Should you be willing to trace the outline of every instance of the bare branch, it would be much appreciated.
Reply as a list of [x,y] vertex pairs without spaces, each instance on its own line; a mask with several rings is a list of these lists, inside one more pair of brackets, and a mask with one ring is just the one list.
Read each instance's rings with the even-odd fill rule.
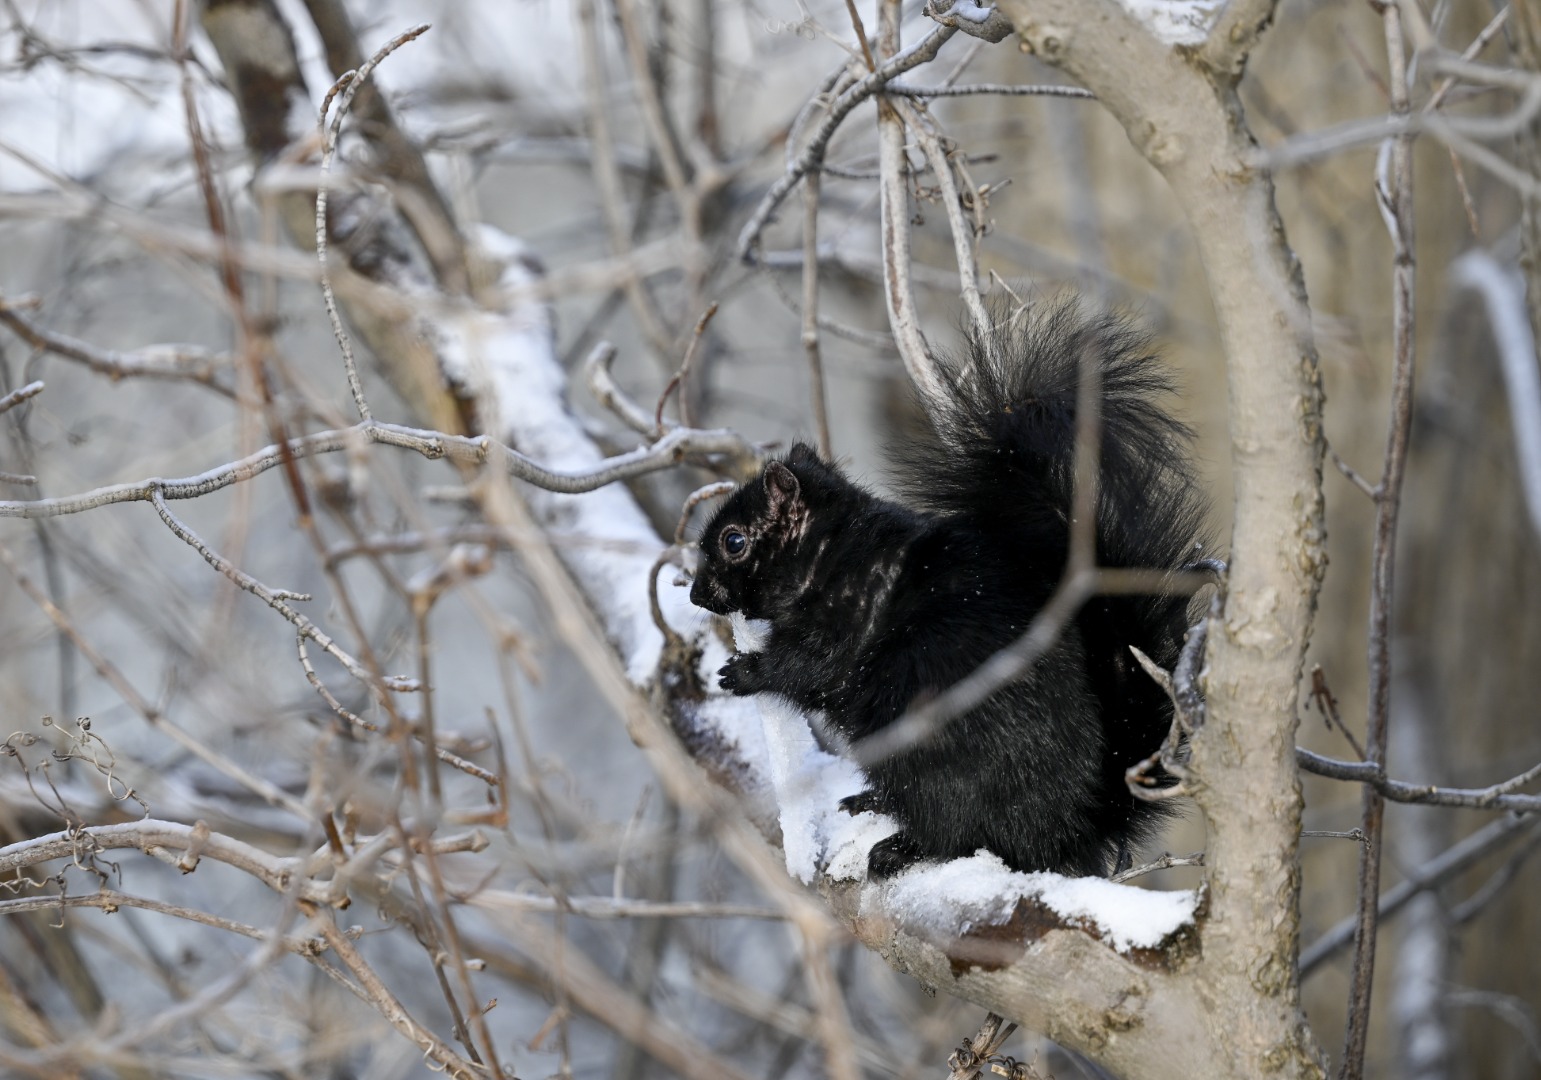
[[785,910],[753,905],[691,901],[661,902],[636,899],[592,896],[548,896],[503,890],[483,889],[463,895],[452,894],[460,902],[492,912],[509,911],[539,913],[565,912],[597,920],[640,918],[744,918],[776,921],[789,918]]
[[208,830],[207,825],[194,825],[151,819],[62,831],[0,847],[0,873],[8,873],[63,858],[81,865],[101,851],[132,849],[142,851],[177,867],[186,852],[196,845],[199,855],[231,866],[258,879],[276,892],[286,892],[302,879],[298,895],[302,900],[324,906],[347,905],[346,892],[338,888],[338,883],[304,880],[331,865],[326,861],[314,865],[293,857],[274,856],[242,841]]
[[1383,797],[1393,802],[1488,810],[1541,811],[1541,795],[1517,795],[1512,793],[1516,787],[1532,782],[1541,776],[1541,764],[1510,779],[1483,789],[1457,789],[1426,785],[1417,785],[1389,779],[1385,775],[1384,766],[1375,761],[1349,762],[1323,757],[1297,746],[1296,755],[1301,770],[1334,779],[1364,783]]
[[797,159],[764,195],[738,236],[737,257],[753,263],[760,235],[771,216],[807,171],[821,166],[828,143],[842,122],[856,106],[882,89],[891,79],[934,58],[942,45],[956,33],[955,28],[939,27],[917,45],[885,60],[877,70],[869,74],[839,95]]
[[936,178],[942,203],[953,239],[954,253],[964,301],[979,340],[988,342],[991,323],[980,295],[977,266],[972,240],[974,234],[963,217],[963,208],[954,176],[949,153],[944,147],[942,139],[918,108],[904,102],[893,102],[893,106],[904,120],[927,159]]
[[305,819],[309,812],[302,803],[280,787],[216,751],[175,723],[136,690],[119,669],[82,635],[62,609],[51,600],[21,568],[8,548],[0,544],[0,559],[19,586],[91,665],[116,694],[150,725],[170,738],[181,748],[274,805]]
[[[932,351],[921,329],[910,280],[911,254],[908,167],[904,120],[893,103],[881,98],[877,103],[880,178],[880,219],[884,298],[893,338],[910,380],[929,410],[936,408],[945,395]],[[886,71],[896,56],[908,55],[900,51],[900,14],[897,0],[879,0],[878,51]]]
[[[329,320],[342,355],[351,393],[360,416],[366,422],[372,418],[363,391],[349,335],[343,326],[338,310],[328,267],[328,180],[342,125],[355,97],[379,63],[398,48],[427,32],[429,25],[421,24],[395,37],[356,70],[343,74],[325,95],[318,114],[318,133],[323,147],[315,204],[315,248],[320,270],[320,285]],[[327,123],[328,111],[339,90],[342,95],[329,127]]]
[[417,1022],[356,950],[350,939],[329,920],[322,920],[321,929],[328,944],[364,991],[366,997],[396,1030],[420,1048],[425,1056],[443,1067],[447,1074],[460,1080],[472,1080],[490,1075],[486,1069],[463,1059],[433,1033]]
[[7,412],[19,404],[41,393],[45,386],[44,381],[36,380],[0,398],[0,414]]
[[309,595],[271,589],[232,565],[213,550],[187,526],[172,514],[162,491],[152,488],[149,497],[161,519],[175,535],[197,551],[208,563],[238,586],[261,599],[293,624],[301,635],[312,640],[347,669],[353,676],[373,689],[377,686],[403,692],[412,692],[421,688],[419,681],[404,677],[377,674],[368,670],[304,615],[294,610],[287,602],[291,600],[304,601],[311,599]]
[[1204,852],[1196,852],[1186,856],[1174,856],[1169,853],[1165,853],[1157,859],[1113,875],[1108,879],[1116,883],[1122,883],[1153,872],[1174,867],[1189,866],[1205,866]]
[[157,495],[166,500],[197,498],[250,479],[282,463],[285,449],[297,459],[345,451],[365,442],[411,450],[427,458],[477,465],[500,460],[509,474],[553,492],[579,494],[616,482],[677,465],[693,454],[738,456],[754,454],[740,436],[725,430],[673,429],[652,445],[604,460],[591,470],[554,471],[487,437],[471,438],[371,421],[343,429],[321,432],[291,440],[286,447],[270,446],[245,458],[194,476],[175,479],[153,478],[103,487],[73,496],[30,501],[0,501],[0,517],[44,518],[77,513],[116,503],[153,500]]
[[[1372,554],[1368,672],[1369,685],[1365,749],[1366,761],[1380,765],[1385,762],[1389,730],[1391,678],[1391,622],[1396,539],[1411,424],[1414,365],[1415,262],[1412,145],[1410,136],[1383,143],[1376,173],[1376,196],[1392,240],[1393,342],[1392,409],[1381,481],[1376,490],[1376,513]],[[1358,1080],[1362,1076],[1370,1015],[1376,946],[1384,805],[1382,793],[1372,784],[1364,788],[1362,828],[1368,839],[1359,851],[1359,915],[1349,999],[1348,1023],[1339,1080]],[[1396,3],[1382,7],[1393,115],[1404,118],[1410,112],[1407,62],[1401,9]]]
[[617,354],[614,346],[608,340],[597,343],[584,361],[582,367],[591,393],[600,404],[633,430],[650,438],[655,437],[657,426],[654,419],[615,383],[611,369]]
[[39,327],[19,313],[14,305],[0,298],[0,321],[33,347],[82,364],[94,371],[115,379],[140,377],[198,382],[228,397],[235,397],[235,391],[228,372],[228,358],[217,356],[195,346],[153,346],[129,352],[101,349],[82,341]]
[[693,425],[688,393],[683,387],[708,324],[718,311],[718,302],[713,302],[697,321],[680,366],[671,377],[660,395],[655,410],[651,432],[654,438],[661,437],[664,431],[663,410],[668,399],[676,390],[680,389],[679,410],[681,423],[688,427]]
[[1093,93],[1081,87],[1053,84],[1031,85],[996,84],[968,84],[960,86],[941,86],[929,87],[891,84],[883,90],[887,95],[923,99],[947,97],[985,95],[1006,96],[1044,96],[1096,100]]

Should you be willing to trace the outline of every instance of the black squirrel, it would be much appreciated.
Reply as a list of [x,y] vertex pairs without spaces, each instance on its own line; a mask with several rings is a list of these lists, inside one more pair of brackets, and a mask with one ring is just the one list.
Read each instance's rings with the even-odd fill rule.
[[[690,597],[702,609],[770,621],[763,650],[734,655],[720,671],[722,687],[739,696],[771,691],[825,715],[830,729],[854,743],[955,683],[1022,634],[1053,592],[1067,565],[1072,500],[1079,367],[1083,357],[1100,364],[1102,433],[1095,539],[1098,565],[1170,572],[1192,566],[1207,510],[1187,454],[1192,432],[1157,404],[1172,387],[1146,336],[1117,314],[1086,314],[1075,300],[1032,309],[970,338],[964,363],[943,361],[944,400],[930,412],[933,436],[900,450],[897,470],[906,505],[876,497],[800,443],[725,501],[705,526]],[[1118,865],[1171,814],[1170,803],[1137,800],[1127,789],[1125,770],[1158,751],[1171,726],[1169,695],[1134,661],[1131,644],[1168,670],[1178,658],[1191,607],[1188,594],[1100,595],[1088,602],[1031,670],[915,747],[865,769],[870,789],[841,803],[844,810],[887,812],[901,828],[871,849],[869,875],[891,876],[919,859],[952,859],[987,847],[1015,869],[1093,875]]]

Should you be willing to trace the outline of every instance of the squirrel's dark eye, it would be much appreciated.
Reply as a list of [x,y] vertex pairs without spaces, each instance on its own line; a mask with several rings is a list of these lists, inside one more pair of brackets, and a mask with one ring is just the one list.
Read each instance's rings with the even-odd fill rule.
[[723,549],[728,556],[737,556],[743,554],[748,545],[748,539],[742,532],[735,530],[729,530],[724,533],[721,541]]

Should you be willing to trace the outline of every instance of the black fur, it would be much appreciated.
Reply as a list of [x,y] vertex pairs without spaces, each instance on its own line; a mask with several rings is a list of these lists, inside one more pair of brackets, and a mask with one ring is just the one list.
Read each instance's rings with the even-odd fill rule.
[[[833,730],[853,743],[892,722],[912,705],[954,684],[1023,632],[1058,584],[1067,561],[1079,362],[1097,360],[1102,376],[1102,444],[1096,539],[1099,565],[1173,571],[1192,563],[1205,511],[1186,453],[1191,433],[1156,403],[1171,387],[1146,338],[1114,315],[1087,316],[1072,302],[1047,306],[970,343],[965,363],[945,366],[948,403],[934,419],[935,437],[898,455],[906,506],[873,496],[801,443],[724,503],[705,528],[691,599],[708,610],[770,620],[764,651],[735,655],[721,671],[721,685],[735,694],[779,693],[805,708],[823,710]],[[1176,660],[1190,611],[1188,596],[1100,596],[1087,605],[1034,668],[923,744],[867,769],[870,790],[845,801],[846,810],[884,810],[902,827],[870,853],[869,873],[889,876],[919,859],[950,859],[987,847],[1016,869],[1100,875],[1151,834],[1170,811],[1129,795],[1123,771],[1158,749],[1170,726],[1167,695],[1133,661],[1132,644],[1168,670]]]

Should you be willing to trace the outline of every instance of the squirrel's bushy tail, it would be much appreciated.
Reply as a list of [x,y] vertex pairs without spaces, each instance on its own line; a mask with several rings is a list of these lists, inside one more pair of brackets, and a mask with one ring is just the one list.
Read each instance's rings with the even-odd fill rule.
[[938,445],[918,446],[903,452],[902,480],[911,499],[936,513],[963,515],[988,533],[1042,550],[1066,545],[1075,463],[1076,403],[1081,362],[1096,362],[1101,376],[1101,426],[1097,544],[1098,565],[1176,570],[1200,557],[1193,547],[1204,522],[1205,502],[1194,487],[1188,449],[1193,433],[1160,405],[1175,389],[1148,336],[1116,313],[1088,313],[1072,298],[998,317],[995,329],[971,336],[966,357],[942,365],[948,400],[931,417]]

